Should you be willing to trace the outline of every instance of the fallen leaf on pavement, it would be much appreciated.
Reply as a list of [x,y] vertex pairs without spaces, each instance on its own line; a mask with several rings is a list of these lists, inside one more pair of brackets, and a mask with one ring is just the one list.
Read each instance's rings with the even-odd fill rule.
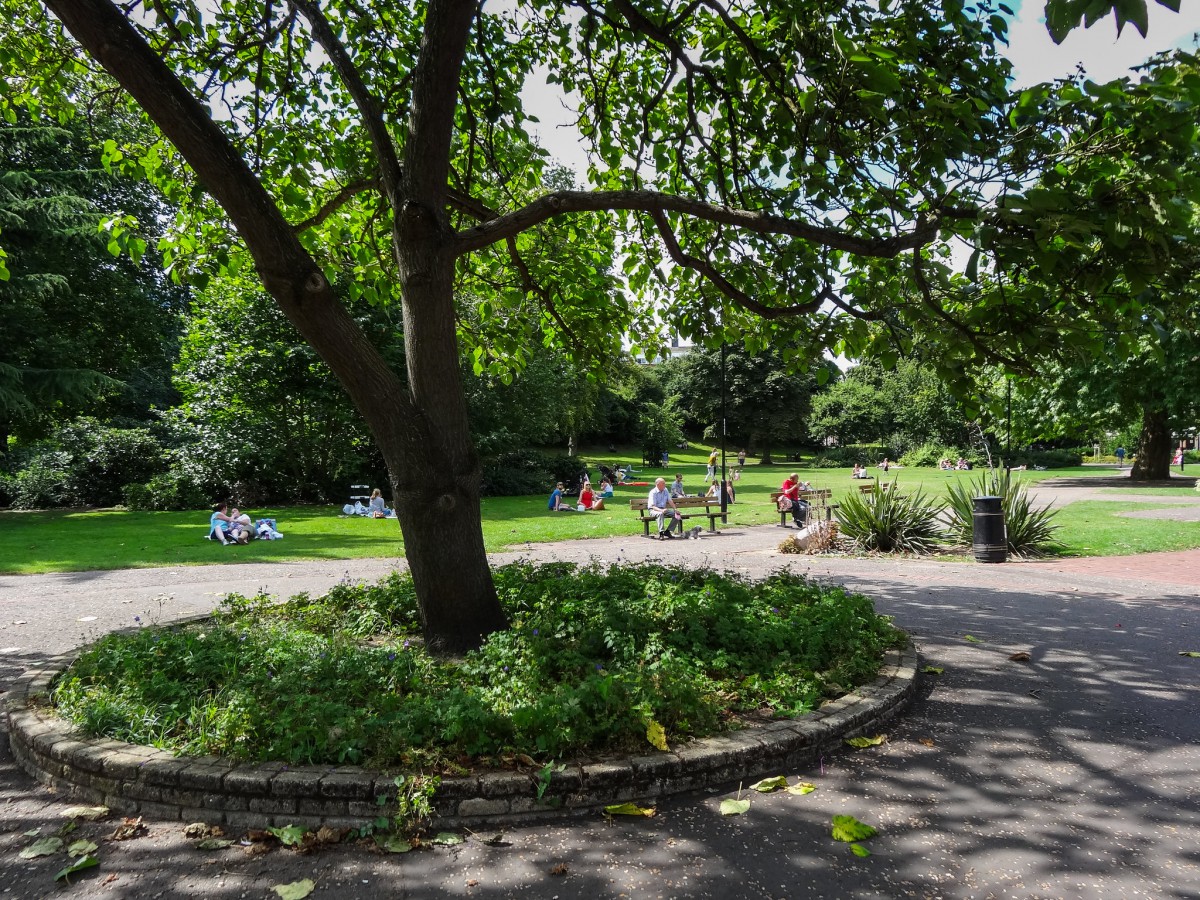
[[74,806],[63,811],[63,817],[69,819],[82,819],[88,821],[97,821],[106,817],[110,814],[109,808],[104,806]]
[[864,748],[882,745],[887,739],[887,735],[883,734],[872,737],[860,736],[846,739],[845,743],[850,746],[857,748]]
[[89,854],[73,860],[55,875],[55,881],[63,880],[69,883],[69,876],[78,872],[95,867],[99,865],[99,861],[97,857]]
[[62,838],[54,837],[39,839],[21,851],[19,855],[20,859],[32,859],[40,857],[52,855],[60,851],[63,846]]
[[272,890],[277,893],[282,900],[302,900],[310,895],[316,886],[311,879],[303,879],[294,883],[276,885],[272,886]]
[[859,821],[851,815],[835,815],[832,819],[832,837],[836,840],[846,842],[855,842],[869,839],[877,834],[876,829]]
[[1017,661],[1024,662],[1031,661],[1031,654],[1026,651],[1019,651],[1009,655],[1008,659],[1012,661]]
[[766,778],[755,783],[749,786],[749,789],[764,793],[768,793],[787,787],[787,781],[786,776],[781,775]]
[[654,807],[643,807],[631,802],[604,806],[604,813],[610,816],[617,815],[650,817],[654,816],[656,811]]
[[785,788],[786,792],[793,795],[805,795],[813,792],[817,789],[814,784],[806,782],[800,782],[795,785],[789,786]]
[[720,813],[724,816],[741,815],[748,811],[751,806],[751,800],[729,799],[721,800],[720,807]]
[[109,840],[121,841],[128,840],[143,836],[148,833],[148,828],[143,822],[141,817],[134,818],[126,817],[116,828],[110,836]]

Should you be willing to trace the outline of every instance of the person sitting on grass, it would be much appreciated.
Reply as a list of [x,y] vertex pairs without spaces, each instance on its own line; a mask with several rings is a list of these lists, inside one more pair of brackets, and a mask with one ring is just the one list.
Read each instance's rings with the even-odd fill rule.
[[394,511],[387,508],[379,488],[375,488],[372,493],[368,505],[368,511],[371,518],[388,518],[394,516]]
[[223,545],[228,546],[231,542],[227,537],[232,521],[231,517],[227,514],[228,507],[226,503],[218,503],[213,505],[213,511],[210,517],[210,527],[209,538],[217,540]]
[[251,519],[248,514],[242,513],[235,507],[230,514],[230,522],[228,532],[228,538],[237,544],[248,544],[254,535]]
[[564,483],[558,482],[555,488],[550,495],[548,503],[548,509],[552,511],[570,510],[574,508],[564,502]]
[[585,480],[579,493],[577,509],[580,511],[588,511],[592,509],[595,498],[595,495],[591,487],[590,482]]
[[614,496],[614,491],[612,483],[606,478],[601,480],[598,496],[600,499],[611,498]]

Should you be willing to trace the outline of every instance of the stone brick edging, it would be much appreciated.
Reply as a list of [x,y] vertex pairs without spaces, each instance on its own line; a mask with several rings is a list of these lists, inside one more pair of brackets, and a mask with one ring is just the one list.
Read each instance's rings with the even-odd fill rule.
[[[48,694],[53,678],[73,662],[78,652],[50,660],[44,667],[24,673],[6,698],[6,714],[12,752],[20,766],[37,780],[65,796],[106,806],[116,812],[169,820],[200,821],[239,828],[287,825],[357,827],[394,812],[394,803],[379,804],[377,797],[395,798],[394,778],[381,772],[347,766],[287,766],[281,763],[241,764],[220,757],[176,758],[168,752],[109,739],[84,738],[49,709]],[[536,775],[510,772],[443,778],[434,799],[434,828],[483,827],[524,822],[626,801],[650,801],[673,794],[809,765],[841,744],[845,738],[876,730],[909,702],[916,688],[918,655],[912,645],[888,652],[877,679],[809,714],[695,741],[675,750],[567,766],[552,775],[540,799]]]

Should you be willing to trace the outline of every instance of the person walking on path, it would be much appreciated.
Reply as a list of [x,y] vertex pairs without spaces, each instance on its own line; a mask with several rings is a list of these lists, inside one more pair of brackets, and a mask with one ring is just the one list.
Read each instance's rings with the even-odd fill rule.
[[1123,467],[1126,454],[1125,448],[1122,446],[1120,446],[1116,449],[1115,454],[1117,458],[1119,468]]
[[682,533],[682,520],[667,488],[664,478],[660,477],[656,479],[654,488],[649,492],[647,503],[647,514],[656,518],[658,527],[657,539],[673,538],[672,531],[677,526]]

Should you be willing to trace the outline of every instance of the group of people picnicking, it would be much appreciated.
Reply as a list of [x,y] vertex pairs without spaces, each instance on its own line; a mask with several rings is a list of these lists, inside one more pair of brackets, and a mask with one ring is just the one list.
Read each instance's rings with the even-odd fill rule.
[[378,519],[387,518],[394,518],[396,514],[394,509],[387,507],[386,503],[379,488],[374,488],[365,506],[360,499],[353,504],[346,504],[343,508],[343,515],[350,516],[359,516]]
[[953,462],[948,458],[943,458],[939,459],[938,466],[939,470],[946,471],[967,471],[971,469],[970,463],[963,457],[959,457],[957,461]]
[[552,511],[581,511],[603,510],[605,506],[604,501],[614,495],[613,483],[606,477],[601,480],[598,490],[593,490],[587,475],[585,474],[577,496],[572,504],[572,496],[567,493],[563,482],[557,482],[548,500],[548,509]]
[[209,539],[218,541],[224,546],[236,544],[247,544],[253,539],[275,540],[284,536],[277,529],[276,519],[264,518],[254,522],[248,514],[242,512],[236,507],[230,509],[228,503],[220,502],[214,504],[210,520]]

